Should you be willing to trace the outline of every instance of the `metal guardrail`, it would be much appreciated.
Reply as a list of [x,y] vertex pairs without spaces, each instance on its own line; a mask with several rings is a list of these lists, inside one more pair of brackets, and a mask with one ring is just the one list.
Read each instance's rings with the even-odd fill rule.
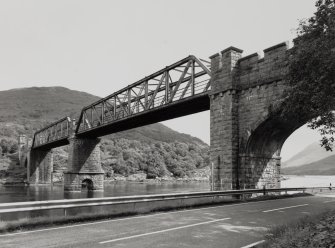
[[61,209],[67,209],[81,207],[85,207],[100,206],[122,204],[132,203],[151,202],[169,200],[188,199],[192,198],[209,197],[229,196],[238,195],[255,194],[259,193],[262,194],[295,191],[305,192],[311,190],[317,190],[330,189],[326,187],[310,188],[301,187],[303,188],[290,188],[268,189],[250,189],[240,190],[220,191],[198,192],[179,193],[167,194],[142,195],[138,196],[107,197],[103,198],[75,199],[62,200],[42,201],[26,202],[4,203],[0,203],[0,213],[10,213],[30,211]]

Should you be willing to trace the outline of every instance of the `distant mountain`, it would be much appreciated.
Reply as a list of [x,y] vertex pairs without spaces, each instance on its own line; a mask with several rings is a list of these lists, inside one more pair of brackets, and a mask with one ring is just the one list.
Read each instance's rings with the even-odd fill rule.
[[141,141],[146,143],[150,143],[160,141],[169,143],[177,141],[184,143],[190,143],[195,144],[201,147],[208,147],[208,144],[207,144],[198,138],[192,136],[188,134],[180,133],[171,129],[160,123],[155,123],[157,124],[153,124],[121,132],[113,134],[109,137],[114,138],[124,138],[128,139]]
[[298,166],[282,168],[282,173],[288,175],[335,175],[335,155],[331,155],[320,160],[310,163]]
[[306,165],[323,159],[328,157],[334,155],[334,152],[331,152],[327,151],[316,142],[314,142],[288,160],[288,161],[283,162],[281,167],[284,168]]
[[4,91],[0,91],[0,121],[5,122],[12,122],[21,124],[26,120],[37,120],[41,122],[45,121],[50,122],[57,120],[67,115],[72,115],[70,116],[78,115],[82,107],[100,99],[99,97],[83,92],[76,91],[61,87],[33,87],[29,88],[21,88]]

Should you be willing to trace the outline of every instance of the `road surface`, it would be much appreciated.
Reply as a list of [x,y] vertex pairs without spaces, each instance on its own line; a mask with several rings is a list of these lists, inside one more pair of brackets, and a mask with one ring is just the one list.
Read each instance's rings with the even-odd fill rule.
[[224,247],[231,248],[252,247],[249,245],[262,241],[268,228],[272,226],[287,223],[303,216],[321,212],[328,209],[335,209],[335,195],[323,195],[292,198],[217,206],[192,209],[130,217],[101,221],[40,229],[30,231],[0,235],[0,248],[47,247],[95,247],[104,248],[109,247],[146,248],[161,248],[174,247],[183,248]]

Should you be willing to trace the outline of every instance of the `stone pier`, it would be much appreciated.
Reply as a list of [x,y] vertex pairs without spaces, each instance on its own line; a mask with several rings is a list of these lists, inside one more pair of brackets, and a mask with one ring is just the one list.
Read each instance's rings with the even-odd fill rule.
[[213,178],[214,182],[214,190],[229,189],[239,188],[238,182],[238,169],[237,165],[238,155],[238,143],[239,139],[238,126],[238,98],[236,84],[234,80],[235,66],[239,58],[241,58],[242,50],[232,47],[231,47],[212,57],[212,90],[210,96],[210,136],[211,140],[210,155],[214,170],[214,174]]
[[39,150],[36,149],[32,150],[28,153],[27,174],[27,179],[30,184],[50,184],[52,183],[53,161],[53,155],[52,150]]
[[95,138],[83,138],[73,137],[69,139],[70,146],[69,144],[68,170],[64,174],[64,190],[69,191],[81,191],[82,187],[84,186],[91,190],[103,190],[104,171],[103,171],[101,166],[100,147],[99,143],[101,139]]

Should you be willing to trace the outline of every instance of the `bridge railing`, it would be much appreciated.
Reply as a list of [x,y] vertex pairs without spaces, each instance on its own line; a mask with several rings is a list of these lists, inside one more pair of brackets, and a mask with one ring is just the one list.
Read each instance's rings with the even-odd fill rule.
[[146,111],[176,102],[194,96],[205,93],[210,89],[210,77],[211,75],[209,62],[190,55],[190,56],[142,79],[137,82],[98,101],[84,108],[83,109],[77,124],[76,133],[83,133],[86,131],[99,126],[109,124],[115,121]]
[[33,139],[32,146],[33,149],[36,148],[43,146],[47,144],[61,140],[66,138],[69,137],[71,130],[71,118],[69,117],[65,117],[55,122],[50,124],[42,129],[35,132]]

